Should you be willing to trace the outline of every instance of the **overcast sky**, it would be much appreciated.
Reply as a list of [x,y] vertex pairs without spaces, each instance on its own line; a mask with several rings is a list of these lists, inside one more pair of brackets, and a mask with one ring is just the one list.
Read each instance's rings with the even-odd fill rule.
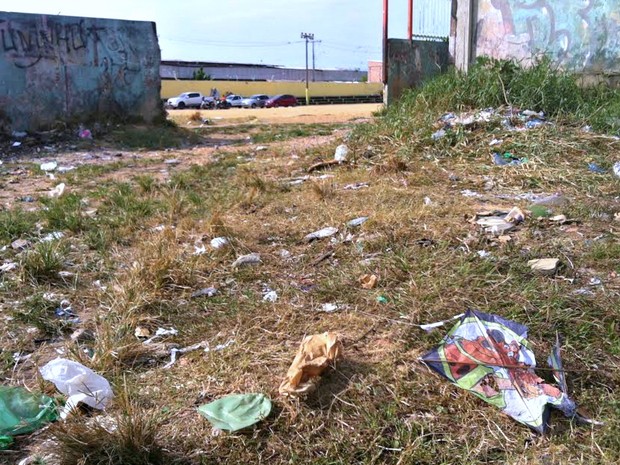
[[[367,60],[381,60],[382,22],[382,0],[167,0],[0,0],[0,10],[7,11],[155,21],[163,60],[189,60],[227,62],[259,63],[298,67],[305,67],[305,46],[300,36],[301,32],[315,33],[316,45],[316,68],[367,68]],[[406,33],[407,0],[390,0],[390,36],[404,38]]]

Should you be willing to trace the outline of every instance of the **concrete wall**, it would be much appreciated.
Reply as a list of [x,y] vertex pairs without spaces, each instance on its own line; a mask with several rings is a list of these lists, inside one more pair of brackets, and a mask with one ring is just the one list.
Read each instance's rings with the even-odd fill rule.
[[[306,69],[282,68],[274,66],[245,66],[241,64],[227,65],[223,63],[218,65],[207,63],[203,64],[190,62],[178,62],[174,64],[164,61],[161,65],[160,73],[163,79],[183,79],[192,80],[194,73],[202,67],[203,71],[213,79],[222,80],[237,80],[250,81],[254,80],[269,81],[306,81]],[[309,73],[309,79],[321,82],[332,81],[357,82],[366,77],[366,71],[346,70],[331,70],[315,69],[314,74],[310,68]]]
[[[456,62],[461,68],[465,68],[475,57],[484,55],[496,58],[514,58],[528,65],[534,56],[544,53],[551,57],[553,61],[567,69],[590,75],[620,75],[620,2],[612,0],[458,0],[457,47]],[[465,50],[469,46],[469,55]],[[467,31],[471,22],[471,30]],[[462,50],[459,56],[459,46]]]
[[160,53],[154,23],[144,22],[0,12],[0,130],[37,130],[49,127],[59,120],[73,123],[122,117],[139,117],[149,121],[161,114],[159,65]]
[[449,49],[447,41],[422,41],[402,39],[388,39],[388,55],[387,59],[388,67],[387,100],[388,105],[400,97],[406,89],[418,87],[426,80],[446,70],[449,63]]
[[[210,95],[210,89],[216,87],[222,95],[229,91],[235,94],[246,96],[262,93],[270,95],[287,94],[305,98],[305,83],[299,82],[265,82],[243,81],[195,81],[163,80],[161,88],[161,98],[166,99],[190,91],[200,92],[205,95]],[[347,96],[378,95],[383,91],[382,83],[346,83],[310,82],[309,86],[310,96]]]

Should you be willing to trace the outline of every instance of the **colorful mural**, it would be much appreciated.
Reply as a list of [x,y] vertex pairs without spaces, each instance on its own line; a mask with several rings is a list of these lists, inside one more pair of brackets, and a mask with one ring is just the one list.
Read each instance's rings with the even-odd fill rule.
[[479,0],[478,7],[475,47],[476,56],[488,55],[497,58],[514,58],[526,63],[531,62],[533,56],[546,53],[556,62],[567,68],[590,73],[608,73],[615,74],[620,72],[620,2],[608,0]]

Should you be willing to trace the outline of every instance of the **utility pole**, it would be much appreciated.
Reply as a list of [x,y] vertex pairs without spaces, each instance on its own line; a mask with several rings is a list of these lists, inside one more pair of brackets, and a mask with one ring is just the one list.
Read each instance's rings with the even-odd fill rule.
[[306,105],[309,105],[310,100],[309,93],[309,79],[308,56],[308,44],[309,40],[314,41],[314,33],[305,33],[301,32],[301,38],[305,40],[305,52],[306,74],[306,84],[305,91],[306,101]]
[[322,41],[318,40],[312,40],[312,81],[315,82],[315,49],[314,45],[315,43],[319,43]]

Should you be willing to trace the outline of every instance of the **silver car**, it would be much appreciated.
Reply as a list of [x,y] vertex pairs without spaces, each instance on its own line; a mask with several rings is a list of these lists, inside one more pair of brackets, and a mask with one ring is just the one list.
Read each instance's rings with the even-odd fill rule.
[[243,99],[240,105],[245,108],[258,108],[256,107],[263,108],[266,102],[269,98],[269,96],[265,94],[255,94],[250,97]]
[[226,99],[230,106],[235,107],[241,107],[242,103],[243,97],[238,95],[229,95]]

